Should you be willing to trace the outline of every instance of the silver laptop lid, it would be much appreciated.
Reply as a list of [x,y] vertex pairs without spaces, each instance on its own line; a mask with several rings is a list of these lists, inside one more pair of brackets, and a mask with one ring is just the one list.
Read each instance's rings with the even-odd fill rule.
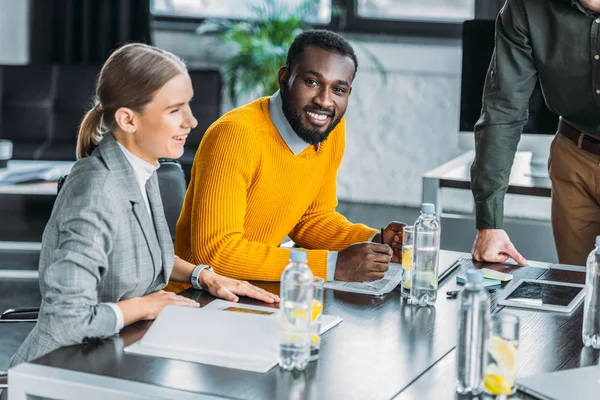
[[598,400],[600,391],[600,366],[593,366],[591,367],[579,368],[526,377],[522,378],[518,378],[517,384],[518,390],[540,399],[557,400]]

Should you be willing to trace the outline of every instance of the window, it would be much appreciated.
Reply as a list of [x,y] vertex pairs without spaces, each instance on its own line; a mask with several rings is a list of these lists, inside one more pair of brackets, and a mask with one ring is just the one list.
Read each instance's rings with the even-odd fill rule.
[[[286,13],[294,13],[305,1],[303,0],[151,0],[151,11],[156,16],[167,16],[203,19],[207,18],[252,19],[265,12],[274,10]],[[304,19],[311,24],[329,24],[331,20],[331,0],[309,0]]]
[[460,22],[474,17],[475,0],[357,0],[357,14],[359,18],[424,21],[431,22],[439,21],[450,22]]
[[[267,11],[275,9],[283,12],[294,13],[301,4],[308,3],[303,19],[312,25],[340,32],[380,33],[402,35],[460,39],[462,22],[477,16],[482,19],[482,12],[487,13],[494,17],[505,0],[151,0],[151,10],[154,17],[155,26],[161,26],[167,29],[195,29],[199,21],[208,18],[223,18],[240,20],[253,19]],[[186,23],[189,28],[183,28]]]

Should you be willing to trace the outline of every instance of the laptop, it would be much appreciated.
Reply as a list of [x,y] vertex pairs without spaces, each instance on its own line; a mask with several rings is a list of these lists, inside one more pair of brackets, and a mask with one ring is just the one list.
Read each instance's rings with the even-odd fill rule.
[[598,400],[600,391],[600,365],[588,367],[566,370],[521,378],[518,378],[517,385],[518,390],[538,399],[547,400]]

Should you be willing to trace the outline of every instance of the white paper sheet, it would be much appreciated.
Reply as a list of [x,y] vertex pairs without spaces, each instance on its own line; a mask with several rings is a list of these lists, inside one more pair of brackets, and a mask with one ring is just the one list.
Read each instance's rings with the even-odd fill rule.
[[324,287],[328,289],[362,294],[375,295],[382,295],[391,292],[400,282],[402,278],[402,268],[401,264],[395,263],[390,263],[390,266],[383,279],[363,282],[355,282],[331,281],[325,282]]
[[279,319],[261,315],[229,312],[208,309],[173,306],[166,306],[141,340],[125,348],[126,352],[181,360],[264,373],[278,363],[280,323]]
[[[200,309],[186,307],[166,306],[141,340],[125,348],[125,352],[194,362],[263,373],[268,371],[278,363],[280,332],[280,309],[235,303],[217,299]],[[342,318],[322,314],[321,333],[325,332],[341,322]],[[258,311],[262,314],[242,312],[244,309]],[[225,311],[229,308],[238,310]]]
[[[354,293],[372,295],[383,295],[388,293],[395,289],[401,281],[402,277],[402,266],[398,263],[390,263],[390,266],[383,279],[363,282],[351,282],[333,281],[325,282],[324,287],[329,289]],[[440,251],[439,259],[438,278],[446,275],[457,267],[456,263],[462,254],[450,251]]]

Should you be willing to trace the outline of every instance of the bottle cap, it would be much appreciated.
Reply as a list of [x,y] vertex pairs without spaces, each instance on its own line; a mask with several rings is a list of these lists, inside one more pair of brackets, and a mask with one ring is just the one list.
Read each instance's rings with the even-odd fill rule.
[[430,203],[423,203],[421,207],[421,212],[429,214],[431,214],[435,213],[435,208],[434,204]]
[[483,271],[476,269],[469,269],[466,273],[466,277],[467,283],[477,284],[482,283],[483,283],[484,277]]
[[306,263],[307,261],[307,255],[306,251],[302,250],[294,249],[293,251],[292,249],[290,256],[290,260],[291,262],[300,263]]

